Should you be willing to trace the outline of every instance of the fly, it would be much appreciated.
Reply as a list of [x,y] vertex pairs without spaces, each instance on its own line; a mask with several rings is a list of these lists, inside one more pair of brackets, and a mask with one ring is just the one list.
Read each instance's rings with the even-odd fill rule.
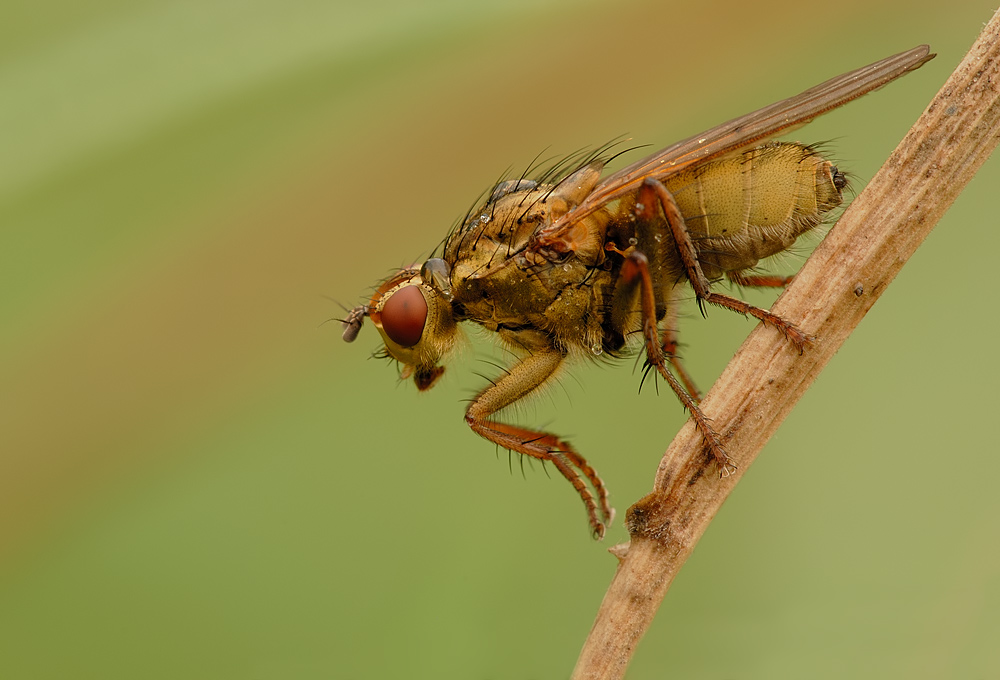
[[494,415],[535,392],[557,374],[567,360],[584,356],[622,356],[632,337],[640,337],[647,372],[654,371],[665,380],[692,416],[722,477],[736,468],[699,404],[700,395],[676,354],[675,312],[685,285],[692,288],[702,310],[707,303],[747,315],[782,333],[800,354],[812,339],[788,319],[711,289],[711,283],[726,278],[741,286],[782,288],[791,277],[760,275],[755,268],[760,260],[784,251],[842,203],[846,176],[811,145],[767,141],[913,71],[934,57],[925,45],[839,76],[791,97],[675,144],[603,178],[604,149],[530,179],[504,181],[446,238],[440,256],[401,270],[381,283],[368,303],[352,309],[344,321],[344,340],[353,342],[367,316],[383,336],[385,354],[402,364],[402,377],[413,379],[419,391],[431,388],[445,370],[441,363],[459,340],[458,322],[469,321],[496,333],[518,359],[467,406],[464,420],[475,433],[510,451],[551,463],[573,486],[583,501],[594,538],[602,538],[614,515],[606,486],[594,468],[572,446],[555,434],[504,423]]

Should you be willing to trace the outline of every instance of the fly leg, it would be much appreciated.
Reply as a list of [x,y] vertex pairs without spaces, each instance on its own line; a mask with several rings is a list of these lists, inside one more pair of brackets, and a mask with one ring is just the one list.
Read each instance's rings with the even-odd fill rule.
[[633,250],[628,254],[622,267],[619,281],[616,290],[616,296],[624,296],[638,288],[639,292],[642,323],[642,332],[646,353],[647,365],[655,369],[667,382],[684,406],[689,411],[697,426],[707,442],[720,470],[720,476],[727,476],[735,470],[735,466],[724,450],[719,437],[700,408],[697,402],[667,367],[668,358],[664,351],[660,338],[656,316],[656,296],[648,259],[641,251]]
[[678,338],[678,318],[677,309],[679,308],[680,288],[676,287],[671,291],[664,318],[661,323],[663,330],[663,336],[661,345],[663,352],[677,376],[682,382],[686,391],[697,402],[701,402],[701,394],[695,383],[683,365],[678,352],[679,345]]
[[[564,359],[564,353],[554,348],[535,352],[519,362],[479,394],[467,408],[465,419],[472,430],[493,443],[514,452],[552,463],[556,468],[574,487],[584,503],[594,537],[600,540],[604,535],[606,526],[613,521],[614,511],[610,506],[606,488],[595,470],[567,443],[555,435],[503,423],[492,419],[493,414],[529,395],[554,375]],[[593,494],[586,482],[593,488]]]
[[731,281],[739,286],[761,288],[784,288],[794,279],[794,275],[785,276],[769,275],[747,275],[740,272],[727,272],[726,276]]
[[642,205],[647,218],[653,218],[652,208],[657,202],[662,209],[688,276],[700,304],[704,301],[742,314],[751,316],[783,333],[801,353],[810,340],[809,336],[783,318],[738,299],[711,291],[708,279],[704,274],[698,260],[697,253],[680,211],[673,197],[664,185],[657,180],[651,178],[645,180],[640,188],[637,203]]

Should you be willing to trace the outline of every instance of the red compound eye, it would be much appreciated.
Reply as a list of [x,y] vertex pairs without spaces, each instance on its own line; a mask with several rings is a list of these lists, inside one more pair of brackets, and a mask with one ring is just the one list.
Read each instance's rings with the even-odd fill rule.
[[409,285],[401,288],[391,295],[382,307],[381,314],[382,329],[391,340],[403,347],[412,347],[420,341],[427,317],[427,304],[417,285]]

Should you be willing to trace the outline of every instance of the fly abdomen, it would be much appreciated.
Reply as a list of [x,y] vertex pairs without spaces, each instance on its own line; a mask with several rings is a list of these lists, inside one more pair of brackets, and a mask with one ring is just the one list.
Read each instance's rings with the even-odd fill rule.
[[819,224],[824,215],[842,202],[841,190],[846,184],[844,174],[810,147],[795,143],[771,143],[720,159],[678,174],[664,182],[677,202],[699,254],[699,260],[708,278],[717,278],[724,273],[753,267],[759,260],[787,249],[802,234]]

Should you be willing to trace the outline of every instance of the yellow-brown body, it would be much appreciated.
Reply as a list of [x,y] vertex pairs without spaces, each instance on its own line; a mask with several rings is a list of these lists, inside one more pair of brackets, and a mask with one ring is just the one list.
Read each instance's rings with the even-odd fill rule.
[[397,360],[422,391],[432,387],[445,369],[440,363],[457,342],[459,321],[469,321],[497,334],[520,357],[471,401],[464,417],[472,430],[494,443],[515,452],[549,462],[571,483],[584,502],[593,534],[600,538],[614,515],[603,482],[586,460],[557,435],[503,423],[494,414],[536,391],[554,376],[570,355],[618,355],[633,336],[642,340],[647,366],[665,380],[691,414],[723,476],[734,469],[718,435],[700,407],[698,393],[675,353],[677,343],[672,321],[681,285],[690,285],[700,305],[710,304],[748,315],[783,333],[802,352],[811,338],[789,321],[738,299],[711,291],[711,282],[726,276],[740,285],[783,286],[788,277],[758,276],[754,270],[761,260],[784,251],[841,203],[846,178],[811,146],[766,141],[922,66],[931,56],[923,45],[829,80],[792,97],[690,137],[602,178],[603,160],[596,155],[581,160],[572,171],[552,170],[535,179],[502,182],[447,238],[440,256],[399,272],[382,283],[368,303],[352,309],[345,321],[344,340],[353,341],[367,316],[385,340],[384,355]]
[[[662,211],[644,225],[635,214],[637,191],[591,214],[577,228],[571,256],[550,260],[528,248],[540,227],[550,224],[584,200],[599,176],[600,165],[593,162],[558,185],[536,185],[510,191],[487,202],[447,239],[442,259],[450,266],[451,303],[458,320],[471,320],[498,334],[513,347],[530,351],[550,347],[601,354],[617,352],[639,325],[640,309],[635,299],[625,306],[613,298],[626,253],[638,248],[650,259],[650,268],[660,301],[657,317],[663,317],[672,287],[687,281],[687,273]],[[780,143],[762,146],[689,169],[664,181],[681,211],[705,275],[711,279],[752,269],[762,259],[785,250],[842,202],[843,174],[813,150],[800,144]]]

